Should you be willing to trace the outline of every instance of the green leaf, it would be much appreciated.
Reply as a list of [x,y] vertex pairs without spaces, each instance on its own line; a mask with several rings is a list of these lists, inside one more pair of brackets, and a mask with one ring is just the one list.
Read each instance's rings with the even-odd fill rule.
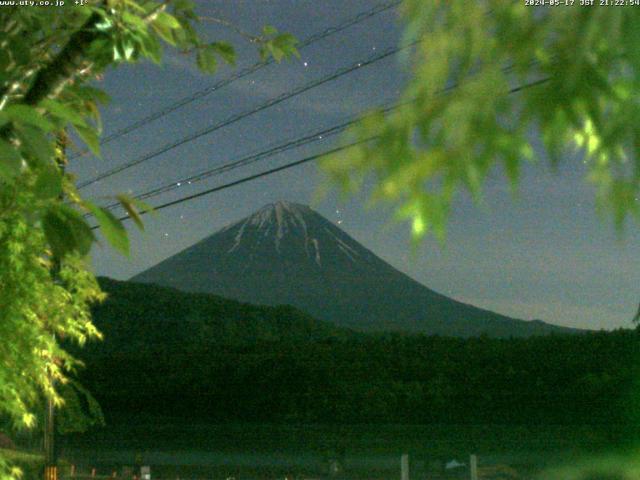
[[276,62],[280,62],[284,56],[284,51],[283,53],[281,49],[275,47],[272,41],[270,41],[265,44],[268,54],[269,54],[273,57]]
[[125,39],[127,40],[123,40],[121,47],[124,57],[127,61],[132,61],[135,57],[136,50],[134,42],[130,39]]
[[102,90],[89,86],[83,85],[85,86],[76,87],[75,92],[81,97],[88,100],[94,100],[99,103],[104,104],[108,104],[111,100],[108,94]]
[[84,204],[91,212],[98,221],[101,230],[108,242],[117,250],[125,255],[129,255],[129,240],[126,230],[120,221],[114,216],[112,212],[103,207],[99,207],[89,202],[85,202]]
[[11,54],[15,62],[22,65],[26,64],[30,62],[32,58],[28,47],[28,43],[23,40],[20,36],[15,36],[9,44],[7,49]]
[[16,128],[16,132],[21,142],[21,150],[32,157],[37,163],[46,164],[50,163],[55,154],[52,141],[39,129],[27,125],[23,125]]
[[78,134],[83,141],[89,148],[93,154],[99,157],[101,156],[100,149],[100,144],[98,135],[96,131],[91,127],[85,127],[74,125],[75,129]]
[[175,46],[176,44],[176,40],[174,36],[174,30],[170,29],[165,24],[154,22],[151,25],[153,29],[160,38],[170,45]]
[[100,22],[96,23],[95,27],[98,31],[102,31],[105,32],[112,28],[113,24],[112,20],[105,15]]
[[120,44],[116,42],[112,46],[112,57],[114,62],[121,62],[124,58],[124,57],[121,51]]
[[152,61],[157,64],[161,63],[163,53],[162,48],[160,43],[155,36],[148,35],[143,37],[143,41],[142,45],[143,53]]
[[46,99],[40,104],[54,116],[60,119],[78,126],[85,126],[87,125],[84,119],[77,111],[60,102],[50,99]]
[[146,25],[144,21],[138,16],[129,12],[123,11],[122,17],[125,22],[129,24],[133,27],[138,30],[146,30]]
[[22,159],[18,152],[11,144],[4,140],[0,139],[0,178],[6,180],[10,180],[17,176],[20,172],[22,164]]
[[6,71],[11,62],[11,57],[7,49],[0,49],[0,69],[4,71]]
[[277,28],[271,25],[265,25],[263,28],[263,34],[266,36],[272,36],[277,34],[278,32]]
[[42,220],[43,228],[47,241],[52,249],[53,255],[59,258],[64,258],[68,253],[76,252],[83,256],[88,253],[95,238],[94,234],[79,212],[63,204],[59,204],[49,208],[46,212]]
[[196,56],[196,62],[198,66],[203,72],[208,73],[214,73],[217,69],[217,60],[215,55],[209,49],[203,49],[199,50]]
[[85,388],[76,381],[71,380],[58,387],[60,395],[64,398],[64,408],[60,409],[59,413],[56,418],[56,431],[62,434],[71,433],[79,433],[87,431],[91,426],[104,426],[104,417],[98,403]]
[[[111,64],[113,61],[113,39],[109,37],[100,36],[89,44],[86,50],[86,56],[95,60],[96,65],[105,66]],[[74,87],[70,85],[70,89]]]
[[296,37],[291,34],[287,33],[283,33],[275,37],[272,41],[274,48],[281,50],[285,57],[288,58],[295,55],[299,58],[300,56],[296,46],[299,43]]
[[179,21],[172,15],[168,13],[164,12],[159,12],[154,20],[154,24],[161,25],[166,28],[172,30],[180,29],[181,25]]
[[232,45],[228,43],[224,42],[215,42],[209,45],[209,47],[212,51],[216,53],[226,62],[231,65],[235,65],[236,59],[235,51]]
[[143,2],[144,6],[139,4],[137,0],[127,0],[124,2],[134,10],[140,13],[144,16],[146,16],[150,14],[157,8],[157,4],[150,2]]
[[193,11],[195,8],[195,3],[191,0],[176,0],[173,2],[175,10],[189,11]]
[[15,122],[31,125],[45,132],[51,131],[55,128],[53,124],[39,113],[35,108],[25,105],[11,105],[5,109],[5,113]]
[[260,58],[263,62],[267,60],[269,56],[269,51],[265,45],[264,44],[260,47],[259,52]]
[[[640,16],[636,14],[634,15],[625,15],[623,21],[624,35],[628,45],[637,45],[637,42],[640,41]],[[636,69],[640,67],[640,52],[638,48],[632,47],[626,50],[630,60],[634,65]]]
[[62,176],[59,168],[52,165],[51,166],[47,166],[40,171],[35,184],[35,194],[42,199],[49,199],[57,197],[62,193]]
[[124,194],[118,194],[117,198],[129,216],[136,224],[140,230],[144,230],[144,226],[139,212],[148,212],[153,211],[152,207],[145,203],[139,200]]
[[2,127],[11,121],[10,117],[3,111],[0,111],[0,127]]

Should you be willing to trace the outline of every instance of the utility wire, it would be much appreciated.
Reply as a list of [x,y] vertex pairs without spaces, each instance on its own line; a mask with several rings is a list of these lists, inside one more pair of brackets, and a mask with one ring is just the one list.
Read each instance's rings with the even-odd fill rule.
[[[171,113],[232,83],[256,72],[269,65],[274,64],[274,59],[270,58],[267,60],[258,62],[237,72],[229,77],[180,99],[169,105],[118,130],[113,133],[102,138],[100,144],[105,145]],[[402,0],[393,0],[377,5],[370,9],[349,18],[337,25],[329,27],[306,38],[298,44],[298,49],[301,50],[332,35],[338,33],[379,14],[397,7]],[[86,149],[70,157],[71,160],[84,155],[90,151]]]
[[[153,211],[157,211],[188,201],[251,181],[306,163],[316,160],[324,156],[336,153],[369,141],[377,137],[377,135],[342,146],[338,147],[316,154],[306,157],[302,159],[249,176],[240,179],[220,186],[215,187],[190,195],[153,207]],[[130,218],[128,214],[119,218],[120,222]],[[99,224],[90,228],[93,230],[98,229]],[[144,210],[139,213],[144,214],[149,211]]]
[[[323,140],[331,137],[343,131],[354,122],[350,122],[345,124],[309,134],[302,138],[288,141],[283,144],[278,144],[267,149],[219,166],[163,185],[135,196],[139,200],[145,200],[176,189],[184,185],[190,185],[235,169],[257,162],[284,152]],[[120,202],[115,202],[103,207],[110,210],[120,206]]]
[[[339,124],[325,129],[317,130],[302,137],[289,140],[283,143],[270,146],[265,150],[250,154],[239,159],[165,184],[142,193],[135,196],[136,199],[145,200],[176,189],[184,185],[190,185],[214,176],[220,175],[229,171],[258,162],[276,155],[296,148],[323,140],[342,132],[359,121],[363,116],[359,114]],[[413,101],[409,100],[382,108],[381,113],[386,114]],[[541,80],[515,87],[508,92],[514,93],[523,89],[539,84]],[[111,210],[120,206],[120,202],[114,202],[104,207]],[[452,84],[439,93],[443,94],[458,87]],[[506,73],[515,67],[509,66],[502,69]]]
[[373,64],[396,54],[401,51],[416,45],[420,41],[415,41],[407,45],[390,48],[380,53],[371,56],[365,60],[357,62],[349,66],[339,69],[333,73],[303,85],[293,90],[284,93],[267,101],[252,109],[231,116],[224,120],[168,144],[154,151],[134,160],[115,167],[79,184],[77,188],[82,189],[97,182],[145,162],[182,145],[190,142],[227,126],[285,101],[319,86],[349,74],[359,69]]
[[[259,173],[244,177],[235,181],[215,187],[152,207],[154,212],[185,202],[213,193],[220,191],[282,171],[306,163],[316,160],[325,156],[333,154],[373,140],[380,137],[376,135],[370,137],[303,158],[299,160],[287,163],[281,166],[266,170]],[[545,77],[513,88],[509,90],[508,94],[514,93],[543,84],[549,81],[551,77]],[[119,218],[120,222],[129,219],[130,215],[126,215]],[[397,105],[386,108],[387,112],[402,105]],[[445,90],[450,90],[458,86],[454,85]],[[94,230],[100,227],[97,225],[90,228]],[[140,214],[144,214],[148,211],[141,211]]]
[[[352,72],[357,69],[371,64],[418,44],[421,40],[415,40],[408,44],[400,47],[391,48],[381,54],[372,56],[368,59],[337,71],[333,74],[303,86],[291,92],[282,94],[249,111],[234,115],[221,122],[175,142],[168,144],[155,151],[133,161],[123,164],[78,184],[78,189],[82,189],[99,181],[121,172],[198,138],[284,101],[325,83]],[[329,35],[343,30],[366,19],[385,11],[394,8],[400,4],[402,0],[393,0],[386,3],[380,4],[345,21],[337,26],[331,27],[308,38],[301,44],[301,48]],[[148,117],[149,121],[164,115],[233,81],[233,77],[193,94]],[[257,68],[273,62],[273,59],[258,63],[249,68]],[[103,139],[106,143],[111,140],[113,135]],[[504,69],[506,71],[515,66],[511,66]],[[239,76],[244,76],[240,71]],[[146,122],[145,118],[140,122]],[[134,124],[133,129],[138,128]]]
[[[296,138],[270,147],[265,150],[250,154],[237,160],[206,170],[200,172],[190,176],[159,186],[135,196],[137,200],[145,200],[176,189],[184,185],[189,185],[206,179],[265,159],[290,150],[306,145],[325,140],[342,132],[359,121],[363,116],[359,114],[346,121],[334,126],[324,129],[314,131],[300,138]],[[390,111],[410,102],[405,102],[382,109],[382,113],[388,113]],[[103,207],[110,210],[120,206],[120,202],[114,202]]]

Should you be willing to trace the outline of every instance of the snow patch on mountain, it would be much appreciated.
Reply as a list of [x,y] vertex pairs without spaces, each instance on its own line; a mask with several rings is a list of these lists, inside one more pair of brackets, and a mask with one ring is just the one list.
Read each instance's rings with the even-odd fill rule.
[[303,248],[304,254],[318,266],[323,267],[323,259],[321,253],[321,246],[327,253],[333,249],[346,257],[350,263],[354,264],[359,262],[366,261],[366,252],[359,251],[358,244],[354,245],[330,224],[324,222],[318,223],[315,217],[316,213],[307,206],[284,201],[279,201],[265,206],[252,215],[223,229],[222,231],[233,231],[231,246],[225,251],[230,254],[236,251],[241,247],[252,249],[255,243],[262,243],[260,239],[264,238],[267,242],[271,242],[278,254],[283,254],[283,240],[288,239],[294,239]]
[[315,248],[315,262],[320,266],[322,266],[321,261],[319,243],[317,239],[312,237],[311,241]]
[[253,227],[251,230],[261,233],[263,237],[273,236],[276,251],[280,254],[282,241],[288,234],[300,232],[308,255],[311,259],[312,254],[309,250],[308,245],[313,243],[315,250],[313,258],[319,259],[319,246],[309,236],[309,229],[304,216],[311,210],[304,206],[284,201],[280,201],[265,206],[257,212],[243,221],[239,228],[237,223],[224,228],[223,232],[235,227],[239,229],[234,238],[234,244],[227,250],[228,254],[238,249],[242,242],[245,235],[250,233],[248,227]]
[[360,256],[358,251],[350,246],[341,239],[332,231],[329,228],[325,227],[325,231],[332,236],[337,243],[339,248],[354,262],[356,261],[355,257],[359,257]]
[[234,243],[231,247],[231,248],[227,250],[227,253],[230,253],[237,249],[240,245],[241,239],[245,228],[248,222],[244,222],[241,226],[238,232],[234,238]]

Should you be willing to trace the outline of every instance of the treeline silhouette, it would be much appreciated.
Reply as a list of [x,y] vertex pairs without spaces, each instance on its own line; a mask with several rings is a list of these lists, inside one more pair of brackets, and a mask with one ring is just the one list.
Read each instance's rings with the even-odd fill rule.
[[106,336],[104,342],[91,345],[78,353],[87,362],[80,378],[102,405],[108,421],[137,412],[141,415],[182,417],[217,422],[382,423],[599,424],[608,429],[613,423],[635,429],[635,394],[640,371],[639,334],[632,330],[510,339],[480,337],[467,339],[399,334],[361,334],[316,321],[291,307],[262,307],[244,304],[209,295],[189,294],[166,288],[101,279],[103,287],[111,294],[109,300],[95,309],[95,321]]

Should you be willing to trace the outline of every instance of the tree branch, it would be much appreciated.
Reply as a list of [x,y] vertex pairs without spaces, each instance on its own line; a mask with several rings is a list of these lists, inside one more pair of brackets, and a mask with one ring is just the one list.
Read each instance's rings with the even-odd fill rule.
[[255,43],[260,43],[263,39],[260,37],[252,34],[242,29],[236,25],[229,21],[221,18],[209,16],[198,16],[198,19],[202,21],[208,21],[222,25],[230,29],[249,40],[250,42]]
[[39,71],[24,98],[24,103],[34,106],[47,97],[57,95],[68,81],[72,79],[83,64],[86,48],[101,35],[95,28],[102,17],[97,13],[93,13],[81,28],[72,35],[65,46],[49,65]]

